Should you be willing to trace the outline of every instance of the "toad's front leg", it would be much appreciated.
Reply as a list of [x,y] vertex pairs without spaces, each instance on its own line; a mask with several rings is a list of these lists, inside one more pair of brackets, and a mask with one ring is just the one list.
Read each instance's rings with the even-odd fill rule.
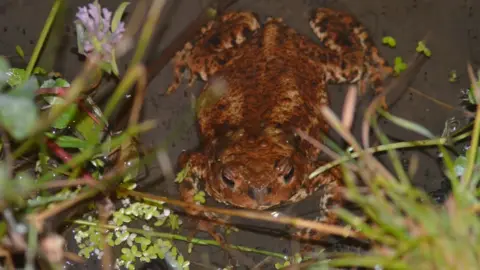
[[[180,183],[180,195],[183,201],[193,206],[201,203],[195,199],[198,193],[202,190],[201,185],[201,181],[205,181],[209,176],[210,170],[209,171],[210,166],[208,157],[200,153],[196,153],[188,154],[184,153],[180,158],[180,164],[186,171],[183,178]],[[215,231],[218,224],[226,224],[227,219],[219,216],[212,212],[200,211],[195,207],[186,207],[185,211],[193,217],[199,217],[203,219],[196,223],[196,230],[208,232],[215,240],[222,244],[224,243],[223,237]]]
[[190,74],[190,85],[194,82],[199,75],[202,80],[206,81],[217,72],[225,65],[236,57],[236,49],[247,40],[250,35],[257,30],[260,26],[255,14],[250,12],[229,12],[210,22],[201,29],[201,33],[197,35],[193,41],[186,44],[182,50],[177,53],[174,59],[174,79],[172,83],[168,88],[167,93],[171,93],[175,91],[181,82],[183,71],[188,70]]
[[[318,194],[319,199],[318,202],[318,206],[319,212],[316,221],[327,224],[333,225],[338,222],[337,216],[333,210],[338,207],[342,206],[345,201],[341,192],[342,182],[341,184],[342,174],[340,168],[335,167],[312,179],[307,190],[308,193],[313,195],[313,193]],[[327,233],[314,230],[315,229],[303,229],[294,234],[297,239],[318,241],[321,240],[328,235]]]

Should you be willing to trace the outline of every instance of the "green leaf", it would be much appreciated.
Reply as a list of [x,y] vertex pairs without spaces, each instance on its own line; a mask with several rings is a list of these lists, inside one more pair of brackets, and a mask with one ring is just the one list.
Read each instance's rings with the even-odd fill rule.
[[402,71],[406,70],[407,66],[407,65],[403,60],[401,57],[397,56],[394,61],[394,70],[396,75],[400,74]]
[[105,72],[109,74],[113,73],[112,72],[113,67],[111,63],[106,61],[103,61],[102,63],[101,61],[99,65],[101,69]]
[[199,202],[200,204],[204,204],[206,202],[205,195],[206,195],[204,191],[201,191],[194,195],[194,198],[193,198],[195,202]]
[[7,234],[8,230],[8,227],[5,221],[1,221],[0,224],[0,238],[4,239],[2,238]]
[[55,82],[54,86],[59,87],[70,87],[70,83],[67,81],[61,78],[57,78],[55,81]]
[[426,56],[429,57],[431,56],[431,52],[429,48],[427,48],[425,42],[423,41],[419,41],[417,45],[416,50],[418,53],[422,53]]
[[468,89],[467,93],[469,102],[472,104],[476,104],[477,103],[476,100],[474,92],[473,87],[472,87]]
[[[130,249],[126,248],[122,248],[121,251],[123,255],[121,257],[122,260],[129,262],[133,262],[135,259],[134,251]],[[133,250],[133,247],[137,247],[135,246],[132,247]]]
[[126,8],[130,3],[128,2],[122,2],[116,10],[113,17],[111,24],[111,31],[114,32],[115,32],[119,25],[121,21],[121,19],[124,13]]
[[17,194],[25,194],[31,191],[34,187],[34,181],[31,175],[26,172],[19,172],[15,177],[14,181]]
[[456,70],[452,70],[449,75],[449,82],[453,83],[457,81],[458,80],[458,76]]
[[181,265],[183,264],[185,260],[183,256],[181,255],[180,254],[177,258],[177,262]]
[[108,233],[106,238],[107,240],[108,245],[112,247],[116,244],[115,243],[113,239],[113,233],[109,232],[111,233]]
[[102,136],[103,132],[102,127],[95,122],[87,113],[82,112],[78,117],[76,121],[78,123],[75,127],[76,129],[82,136],[89,145],[94,145],[100,143]]
[[24,52],[22,48],[20,47],[22,46],[16,45],[16,52],[23,60],[25,59],[24,56]]
[[[116,231],[115,234],[117,237],[114,242],[115,245],[119,245],[120,244],[128,238],[129,234],[127,231],[123,232],[119,231]],[[120,225],[117,224],[119,227],[121,224]]]
[[93,246],[87,246],[83,249],[80,250],[79,255],[87,259],[89,259],[91,255],[90,254],[95,250],[95,246],[91,245]]
[[206,11],[208,17],[213,19],[214,18],[217,16],[218,12],[216,9],[210,7],[210,9],[209,7]]
[[163,225],[167,219],[166,217],[162,217],[158,219],[157,220],[154,224],[154,226],[158,227]]
[[38,119],[38,115],[37,108],[33,100],[27,98],[5,95],[0,95],[0,124],[17,140],[22,140],[26,138],[30,133],[33,129]]
[[10,65],[8,61],[5,57],[1,56],[0,57],[0,87],[2,87],[9,78],[8,74],[7,73],[10,68]]
[[123,225],[124,223],[128,223],[132,221],[132,220],[129,216],[125,215],[122,211],[117,211],[113,213],[113,220],[116,225],[119,226]]
[[[78,111],[78,104],[71,104],[67,109],[62,115],[58,117],[52,126],[58,129],[63,129],[67,127],[75,117]],[[65,87],[70,87],[70,83],[64,79],[58,78],[55,80],[51,79],[47,80],[42,83],[41,88]],[[47,102],[53,106],[56,106],[64,103],[64,99],[60,97],[56,96],[45,96],[44,98]]]
[[69,148],[82,149],[86,148],[90,146],[87,142],[81,139],[71,136],[60,136],[56,139],[56,143],[57,143],[59,147],[64,148]]
[[147,250],[144,251],[144,255],[145,253],[149,258],[154,259],[155,259],[159,256],[157,255],[160,251],[161,252],[159,247],[155,245],[150,245]]
[[179,229],[180,225],[179,221],[179,217],[177,215],[171,214],[168,219],[170,227],[172,230],[176,230]]
[[139,244],[141,245],[141,250],[143,251],[147,250],[147,247],[151,244],[151,240],[147,238],[143,237],[136,237],[134,241]]
[[12,87],[14,87],[21,84],[26,78],[26,72],[24,69],[16,68],[11,68],[6,73],[8,77],[7,83]]
[[179,183],[183,182],[183,181],[188,175],[190,169],[190,165],[188,162],[187,165],[178,173],[174,182]]
[[[87,108],[96,119],[95,121],[91,116],[84,112],[81,113],[76,120],[77,124],[75,127],[76,129],[90,145],[98,144],[101,140],[104,133],[103,127],[108,127],[108,123],[106,119],[103,114],[102,110],[98,107],[90,97],[85,98],[85,104],[89,106]],[[104,126],[98,124],[97,121],[100,121]],[[106,149],[104,150],[108,151],[111,149]],[[111,139],[108,136],[107,139]]]
[[[78,105],[76,104],[71,104],[66,110],[66,111],[59,116],[55,121],[52,126],[55,128],[59,129],[63,129],[67,127],[75,117],[77,115],[78,109]],[[58,97],[55,101],[57,105],[60,102],[64,102],[64,100],[59,98]]]
[[44,81],[43,82],[40,87],[41,88],[50,88],[55,87],[56,82],[57,81],[53,79],[49,79]]
[[35,95],[35,91],[39,88],[38,82],[36,78],[32,76],[28,80],[24,82],[19,86],[12,90],[8,93],[9,96],[22,97],[34,100],[33,99]]
[[456,174],[456,176],[461,176],[463,175],[468,162],[467,163],[467,159],[465,156],[461,156],[457,158],[456,158],[454,162],[454,170]]
[[41,75],[43,76],[48,74],[48,72],[44,69],[40,67],[39,68],[38,66],[33,69],[33,74],[37,75]]
[[386,36],[382,38],[382,43],[389,46],[390,47],[394,48],[395,46],[396,48],[396,41],[393,37],[389,36]]

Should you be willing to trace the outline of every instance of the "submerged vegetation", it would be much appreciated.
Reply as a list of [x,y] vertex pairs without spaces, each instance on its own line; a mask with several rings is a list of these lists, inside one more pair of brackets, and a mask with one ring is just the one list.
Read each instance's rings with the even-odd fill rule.
[[[172,269],[189,269],[192,263],[187,259],[197,245],[220,246],[216,241],[195,238],[182,234],[182,218],[171,206],[192,207],[217,213],[320,230],[330,234],[361,239],[370,243],[371,248],[362,254],[317,252],[287,255],[246,246],[228,245],[224,247],[244,252],[259,254],[271,259],[272,266],[284,269],[325,269],[356,266],[378,269],[477,269],[480,261],[480,223],[477,213],[480,209],[478,184],[480,180],[479,163],[480,107],[476,105],[480,97],[480,83],[469,66],[472,86],[464,92],[465,114],[470,123],[461,127],[449,120],[443,133],[439,136],[419,125],[393,115],[379,108],[380,96],[373,101],[365,113],[362,144],[351,135],[348,121],[355,112],[355,108],[345,108],[341,119],[326,107],[322,112],[329,123],[352,149],[345,152],[328,140],[319,146],[334,149],[333,161],[312,172],[312,177],[335,166],[341,166],[346,184],[344,192],[347,199],[359,206],[361,214],[345,209],[335,209],[348,227],[327,226],[311,220],[248,211],[230,210],[204,206],[205,192],[194,196],[198,204],[193,206],[177,200],[136,191],[140,168],[157,158],[164,169],[171,167],[165,160],[166,149],[162,145],[141,152],[137,141],[138,135],[155,127],[154,120],[140,121],[139,116],[148,82],[143,59],[166,1],[154,0],[148,9],[140,4],[134,11],[128,24],[123,21],[128,2],[121,3],[114,12],[102,7],[98,1],[79,8],[74,23],[77,36],[78,53],[85,57],[83,69],[75,78],[64,78],[59,74],[37,65],[42,49],[48,44],[58,14],[64,10],[64,1],[56,0],[26,67],[11,67],[7,58],[0,58],[0,134],[1,138],[0,189],[0,239],[0,256],[5,258],[2,265],[7,268],[43,269],[63,267],[65,260],[81,263],[92,256],[102,261],[103,265],[135,270],[141,263],[161,259],[166,261]],[[396,150],[423,147],[437,148],[451,191],[438,200],[412,185],[411,181],[419,161],[413,156],[405,167]],[[382,118],[427,138],[420,141],[391,143],[377,123]],[[133,85],[135,87],[126,126],[119,131],[110,126],[117,120],[115,116]],[[99,105],[92,97],[102,81],[113,78],[119,81],[108,100]],[[65,248],[65,238],[58,233],[65,224],[72,227],[78,250],[77,254]],[[396,57],[395,70],[399,80],[412,65]],[[117,60],[133,49],[133,57],[124,72],[119,71]],[[387,151],[393,171],[387,169],[373,155]],[[418,58],[432,56],[424,41],[419,41],[416,48]],[[370,147],[369,136],[372,130],[382,145]],[[385,45],[394,48],[398,41],[389,36],[382,39]],[[356,90],[353,86],[350,91],[346,104],[355,104]],[[19,266],[12,258],[17,253],[24,254],[24,266]],[[146,10],[148,14],[142,23],[136,15]],[[187,243],[187,248],[176,247],[178,242]],[[23,49],[17,46],[17,53],[23,58]],[[212,17],[218,13],[209,8],[208,12]],[[134,33],[140,33],[138,41],[134,42]],[[457,78],[451,73],[450,82]],[[226,264],[223,269],[234,269]]]

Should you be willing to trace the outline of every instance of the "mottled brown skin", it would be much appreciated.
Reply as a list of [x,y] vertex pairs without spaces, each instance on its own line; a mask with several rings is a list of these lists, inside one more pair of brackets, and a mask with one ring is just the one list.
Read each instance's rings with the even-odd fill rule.
[[318,220],[330,223],[335,222],[335,216],[327,209],[342,202],[337,189],[341,184],[341,175],[338,169],[332,169],[311,180],[307,176],[321,164],[317,159],[320,150],[295,135],[294,129],[299,128],[314,138],[320,140],[320,134],[328,132],[328,127],[320,112],[321,106],[328,105],[327,83],[361,83],[363,91],[368,82],[380,92],[382,79],[391,72],[361,25],[349,15],[341,12],[322,8],[315,11],[310,21],[310,25],[322,44],[315,43],[286,25],[279,19],[268,19],[262,28],[254,14],[249,12],[234,12],[228,13],[204,27],[201,34],[191,43],[186,44],[184,49],[175,58],[175,80],[167,92],[173,92],[180,82],[183,68],[189,69],[192,83],[199,76],[208,83],[202,91],[221,94],[213,104],[199,108],[197,116],[202,143],[201,151],[184,156],[184,165],[188,164],[190,169],[180,188],[182,199],[193,203],[193,197],[203,181],[207,193],[219,202],[242,208],[262,210],[288,202],[295,202],[303,199],[320,189],[324,190],[319,203],[323,217]]

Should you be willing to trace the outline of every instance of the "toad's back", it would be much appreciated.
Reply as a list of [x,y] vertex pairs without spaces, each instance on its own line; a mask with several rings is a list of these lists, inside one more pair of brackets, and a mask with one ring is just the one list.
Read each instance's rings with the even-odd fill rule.
[[[307,131],[314,125],[324,125],[318,111],[319,106],[327,102],[325,66],[315,58],[315,53],[318,49],[318,45],[314,44],[277,20],[270,20],[262,30],[255,32],[253,36],[236,49],[235,56],[216,73],[216,82],[221,81],[218,87],[224,87],[221,98],[213,106],[204,108],[198,116],[202,134],[208,137],[220,136],[225,132],[236,129],[241,128],[250,134],[263,130],[267,127],[299,127]],[[309,46],[317,46],[314,51]]]

